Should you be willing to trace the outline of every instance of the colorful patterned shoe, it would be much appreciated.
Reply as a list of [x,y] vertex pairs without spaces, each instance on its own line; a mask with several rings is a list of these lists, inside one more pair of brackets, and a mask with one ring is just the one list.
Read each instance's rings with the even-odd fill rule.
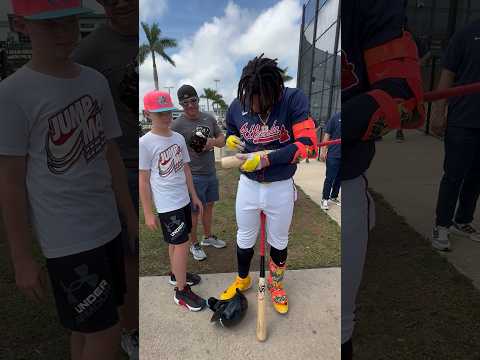
[[267,281],[268,288],[270,292],[273,306],[278,313],[283,314],[288,313],[288,299],[285,291],[283,288],[283,280],[286,269],[286,264],[281,267],[277,265],[270,259],[268,266],[270,272]]

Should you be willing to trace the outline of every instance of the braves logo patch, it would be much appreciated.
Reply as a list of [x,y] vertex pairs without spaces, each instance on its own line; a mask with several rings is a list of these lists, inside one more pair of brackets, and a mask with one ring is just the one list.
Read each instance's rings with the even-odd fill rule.
[[264,144],[269,143],[274,141],[278,141],[282,143],[288,142],[291,138],[289,133],[283,124],[279,125],[278,124],[276,119],[271,126],[264,127],[259,124],[250,124],[246,122],[241,126],[240,131],[241,136],[246,140],[251,142],[254,144]]
[[180,145],[174,144],[166,149],[160,153],[159,158],[158,164],[159,170],[159,174],[161,177],[165,177],[169,175],[173,172],[177,172],[183,169],[183,160],[182,151]]
[[355,72],[355,65],[349,62],[346,54],[342,49],[341,54],[341,87],[342,91],[347,90],[359,84],[359,79]]
[[47,165],[49,170],[55,174],[65,174],[82,156],[88,164],[100,153],[104,150],[106,142],[102,121],[102,109],[96,100],[89,95],[84,95],[48,119],[49,127],[46,140]]

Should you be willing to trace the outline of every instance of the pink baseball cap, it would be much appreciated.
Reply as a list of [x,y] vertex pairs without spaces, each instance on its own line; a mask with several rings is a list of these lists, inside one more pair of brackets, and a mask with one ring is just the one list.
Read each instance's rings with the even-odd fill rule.
[[160,91],[154,90],[156,91],[151,91],[147,93],[144,97],[144,110],[155,113],[178,110],[174,106],[170,95],[168,92]]
[[30,20],[42,20],[59,18],[76,15],[84,14],[93,12],[92,10],[82,6],[82,0],[11,0],[13,10],[15,15],[23,17]]

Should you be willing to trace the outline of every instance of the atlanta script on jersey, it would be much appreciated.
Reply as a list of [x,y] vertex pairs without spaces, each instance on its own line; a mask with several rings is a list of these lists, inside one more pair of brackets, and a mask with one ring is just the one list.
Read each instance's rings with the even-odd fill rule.
[[292,151],[284,154],[285,158],[280,165],[275,163],[270,166],[257,172],[249,173],[244,174],[255,181],[268,182],[284,180],[292,177],[296,170],[296,164],[292,164],[291,161],[296,151],[296,147],[291,145],[295,142],[293,128],[294,125],[307,119],[309,111],[308,100],[301,90],[292,88],[285,88],[280,99],[273,107],[269,115],[264,119],[257,114],[253,114],[243,109],[239,100],[235,99],[230,106],[226,116],[227,130],[227,137],[231,135],[235,135],[245,142],[245,148],[244,152],[248,153],[263,150],[273,150],[282,149],[290,145],[292,146]]

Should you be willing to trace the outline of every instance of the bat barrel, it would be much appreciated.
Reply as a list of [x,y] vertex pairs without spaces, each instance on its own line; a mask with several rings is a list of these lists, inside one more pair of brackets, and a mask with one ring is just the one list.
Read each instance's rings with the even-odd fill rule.
[[319,148],[322,147],[328,146],[336,144],[341,144],[341,139],[334,139],[336,140],[331,140],[323,142],[322,142],[317,145]]
[[430,102],[442,99],[446,99],[451,97],[455,97],[468,95],[478,93],[480,93],[480,82],[476,82],[471,84],[458,86],[447,89],[428,92],[424,94],[424,102]]

